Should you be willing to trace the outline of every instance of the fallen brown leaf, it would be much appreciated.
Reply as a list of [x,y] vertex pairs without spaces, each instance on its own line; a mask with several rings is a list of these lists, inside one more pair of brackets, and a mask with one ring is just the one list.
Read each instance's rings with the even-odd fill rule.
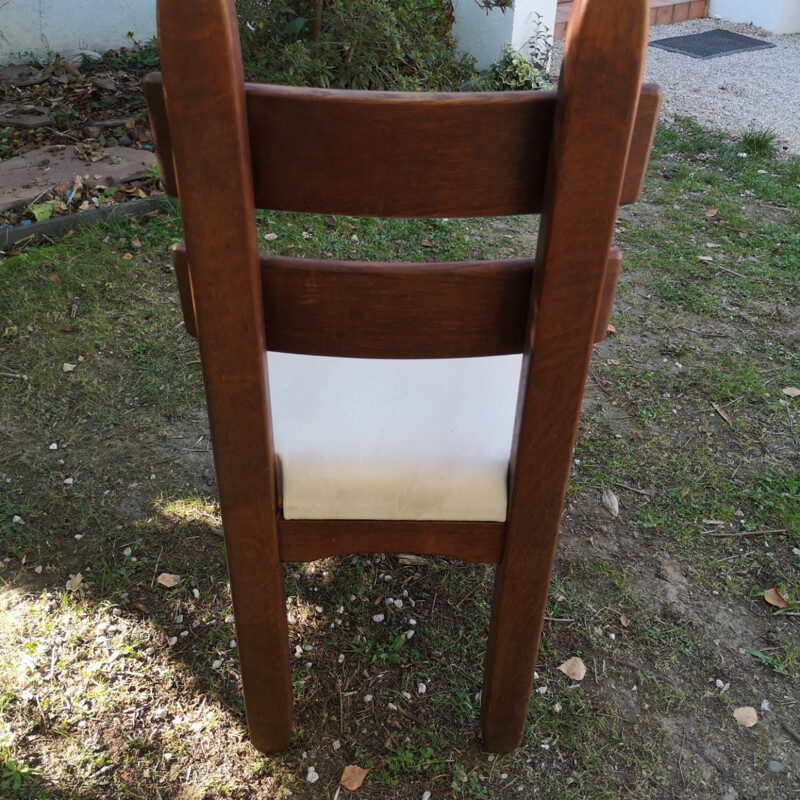
[[733,715],[739,725],[744,728],[749,728],[754,726],[758,721],[758,716],[756,710],[752,707],[741,707],[734,710]]
[[367,774],[368,770],[362,768],[356,765],[347,765],[343,771],[340,780],[340,784],[349,791],[355,791],[361,786]]
[[428,239],[423,239],[421,243],[422,247],[432,247],[434,246],[434,242],[432,240]]
[[800,388],[794,387],[786,387],[782,389],[782,393],[786,396],[793,398],[800,396]]
[[789,604],[787,601],[776,588],[770,588],[764,592],[764,598],[767,603],[781,609],[787,608]]
[[182,581],[181,576],[175,574],[165,573],[161,573],[157,578],[158,585],[168,588],[176,587]]
[[620,618],[620,622],[623,627],[626,628],[630,626],[631,622],[630,618],[626,615],[622,614]]
[[578,657],[572,657],[560,665],[557,669],[574,681],[581,681],[585,677],[587,670],[586,666],[582,659]]
[[706,218],[712,218],[718,214],[718,210],[715,208],[709,208],[705,210],[704,214]]
[[616,335],[617,331],[616,327],[612,324],[609,323],[607,326],[607,335],[611,336]]

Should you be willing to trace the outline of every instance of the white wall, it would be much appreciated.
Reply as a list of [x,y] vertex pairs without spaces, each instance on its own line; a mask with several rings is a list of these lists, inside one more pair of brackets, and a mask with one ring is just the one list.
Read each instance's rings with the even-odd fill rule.
[[547,28],[551,40],[554,31],[557,0],[516,0],[514,7],[503,12],[495,8],[487,14],[474,0],[454,0],[455,22],[453,33],[458,43],[459,48],[473,55],[477,60],[478,69],[486,69],[495,61],[503,44],[509,42],[517,49],[521,49],[536,31],[536,13],[542,15],[541,23]]
[[67,55],[83,49],[100,52],[130,44],[125,34],[132,32],[137,41],[143,42],[153,37],[156,31],[155,0],[0,0],[0,63],[17,60],[19,55],[33,54],[38,57],[57,52]]
[[[155,0],[0,0],[0,63],[17,60],[19,55],[45,57],[49,53],[59,52],[66,55],[84,49],[100,52],[129,44],[126,34],[130,31],[139,42],[146,41],[155,35]],[[535,14],[539,14],[551,37],[554,30],[557,0],[516,0],[515,6],[504,13],[496,9],[487,14],[474,0],[454,0],[456,20],[454,30],[459,46],[477,58],[480,70],[489,67],[496,59],[503,44],[510,41],[516,49],[522,48],[535,32]],[[717,0],[721,2],[750,2],[750,0]],[[763,0],[764,4],[782,0]],[[799,0],[786,0],[787,4]]]
[[800,32],[800,0],[711,0],[709,13],[724,20],[734,22],[751,23],[772,32],[784,34]]

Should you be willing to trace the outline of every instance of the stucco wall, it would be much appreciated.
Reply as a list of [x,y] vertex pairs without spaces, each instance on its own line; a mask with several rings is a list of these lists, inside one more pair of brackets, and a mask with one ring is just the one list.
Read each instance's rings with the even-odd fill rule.
[[709,13],[724,20],[735,22],[751,23],[775,33],[795,33],[800,32],[800,0],[711,0]]
[[546,27],[551,38],[554,30],[557,0],[516,0],[513,10],[502,11],[495,9],[488,13],[478,6],[475,0],[453,0],[455,15],[454,35],[460,48],[474,56],[477,60],[479,69],[485,69],[495,61],[503,44],[509,42],[517,49],[522,49],[526,43],[536,33],[536,14],[541,14],[541,24]]
[[0,63],[17,60],[30,54],[40,58],[56,52],[69,54],[83,49],[100,52],[130,43],[125,34],[132,32],[137,41],[144,42],[156,35],[155,0],[0,0]]

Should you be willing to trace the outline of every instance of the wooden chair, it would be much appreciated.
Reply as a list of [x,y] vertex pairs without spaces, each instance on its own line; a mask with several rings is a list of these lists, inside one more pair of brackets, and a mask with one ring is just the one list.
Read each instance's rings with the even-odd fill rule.
[[[558,92],[427,94],[337,91],[244,84],[234,0],[158,0],[158,23],[163,75],[148,76],[146,90],[165,187],[180,200],[186,244],[173,250],[187,330],[199,338],[236,623],[247,717],[252,743],[263,752],[280,751],[290,742],[292,703],[282,563],[369,552],[438,554],[497,565],[482,698],[482,739],[488,751],[507,752],[520,744],[525,724],[565,491],[591,349],[605,334],[621,257],[610,248],[618,204],[634,202],[640,191],[660,102],[659,88],[641,85],[649,13],[647,0],[586,0],[572,15]],[[542,213],[536,259],[450,264],[364,264],[259,256],[254,213],[254,208],[381,217],[463,217]],[[482,418],[483,426],[459,419],[463,440],[456,446],[443,434],[442,452],[394,465],[393,456],[359,442],[351,449],[367,461],[349,466],[350,444],[321,443],[324,457],[343,458],[329,473],[306,452],[292,452],[286,430],[301,434],[316,413],[348,416],[350,402],[362,417],[341,423],[356,438],[376,406],[395,405],[408,396],[412,405],[444,405],[433,418],[459,417],[462,403]],[[422,498],[429,485],[396,488],[418,469],[442,496]],[[273,437],[270,383],[282,394]],[[315,380],[342,393],[338,400],[316,397]],[[409,359],[451,359],[435,370]],[[376,424],[395,445],[400,438],[383,419]],[[293,421],[293,392],[307,419]],[[329,420],[314,435],[337,439]],[[368,491],[353,493],[352,477],[367,480]],[[410,417],[397,425],[412,438],[415,424]],[[344,495],[358,506],[350,515],[337,499]],[[437,374],[441,385],[408,388]],[[438,438],[429,429],[417,439]]]

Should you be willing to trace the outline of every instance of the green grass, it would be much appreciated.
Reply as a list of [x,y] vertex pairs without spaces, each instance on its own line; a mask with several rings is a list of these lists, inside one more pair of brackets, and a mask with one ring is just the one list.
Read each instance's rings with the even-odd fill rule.
[[[618,240],[626,257],[614,315],[618,335],[595,347],[525,739],[519,751],[489,759],[476,740],[484,646],[490,615],[492,568],[436,559],[404,567],[393,557],[351,557],[287,567],[286,585],[295,703],[295,734],[287,754],[264,758],[247,744],[228,589],[197,347],[184,333],[167,249],[181,234],[175,210],[148,221],[118,221],[0,261],[0,672],[0,788],[10,797],[98,800],[106,798],[280,797],[284,788],[303,798],[333,797],[343,765],[356,762],[371,771],[358,796],[376,798],[537,796],[579,799],[719,797],[727,785],[704,755],[721,764],[741,794],[782,799],[790,786],[767,774],[763,756],[784,742],[777,719],[790,719],[797,698],[799,644],[794,625],[800,564],[800,406],[781,389],[800,385],[800,236],[800,160],[778,156],[762,131],[735,141],[684,120],[660,129],[642,203],[622,213]],[[386,221],[259,213],[261,250],[282,255],[365,260],[447,260],[531,255],[537,226],[527,219]],[[737,731],[731,709],[769,696],[775,710],[750,731]],[[574,687],[556,668],[571,655],[585,659],[588,677]],[[621,516],[613,519],[601,503],[603,486],[618,494]],[[781,611],[765,604],[763,591],[777,587],[790,605]],[[160,571],[181,575],[180,585],[167,591],[154,582]],[[71,592],[65,582],[79,571],[83,585]],[[321,775],[313,786],[305,781],[309,765]],[[728,693],[715,688],[717,678],[732,682]],[[779,756],[794,770],[790,749]]]

